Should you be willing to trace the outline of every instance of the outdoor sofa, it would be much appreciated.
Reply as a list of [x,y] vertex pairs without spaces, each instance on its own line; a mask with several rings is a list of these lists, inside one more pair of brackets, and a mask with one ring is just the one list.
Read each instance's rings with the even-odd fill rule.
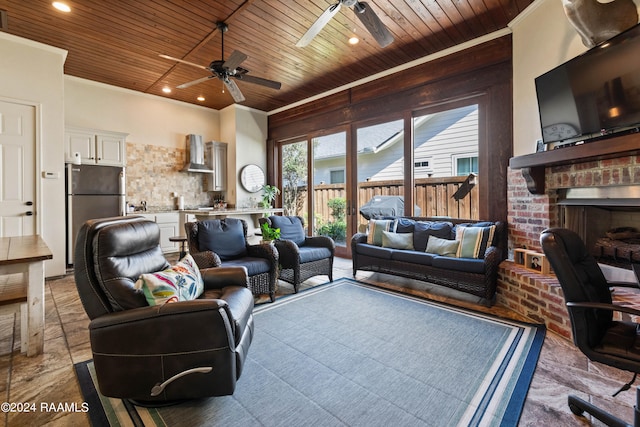
[[368,233],[356,233],[351,240],[353,275],[359,270],[372,271],[397,275],[436,284],[481,297],[483,304],[492,305],[495,301],[498,267],[506,257],[506,231],[504,222],[477,221],[446,218],[424,217],[382,217],[369,220]]

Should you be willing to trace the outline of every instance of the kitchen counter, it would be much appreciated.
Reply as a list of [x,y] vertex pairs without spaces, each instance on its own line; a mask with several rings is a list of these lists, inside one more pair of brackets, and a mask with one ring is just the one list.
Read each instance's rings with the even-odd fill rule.
[[[188,221],[191,221],[194,216],[196,220],[202,221],[215,218],[220,219],[228,217],[238,217],[245,220],[250,219],[247,223],[248,227],[247,234],[250,239],[259,232],[259,218],[266,214],[269,215],[279,214],[284,212],[284,208],[271,208],[267,209],[263,208],[237,208],[223,209],[201,208],[199,209],[180,210],[180,223],[183,224]],[[256,243],[252,239],[249,243]]]
[[200,208],[198,209],[187,209],[180,211],[186,214],[191,214],[204,217],[216,216],[225,217],[235,215],[257,215],[281,213],[284,212],[284,208],[271,208],[267,209],[263,208],[241,208],[237,209],[233,208],[229,209]]

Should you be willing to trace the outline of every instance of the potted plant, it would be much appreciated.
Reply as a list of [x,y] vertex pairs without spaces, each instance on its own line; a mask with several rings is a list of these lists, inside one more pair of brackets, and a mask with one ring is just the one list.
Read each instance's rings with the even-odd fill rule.
[[267,208],[271,208],[272,204],[275,200],[280,191],[278,187],[267,184],[263,186],[263,191],[264,191],[262,199],[262,207]]
[[274,240],[279,239],[280,237],[281,232],[279,228],[275,228],[271,227],[268,223],[265,222],[261,224],[262,238],[263,242],[270,242]]

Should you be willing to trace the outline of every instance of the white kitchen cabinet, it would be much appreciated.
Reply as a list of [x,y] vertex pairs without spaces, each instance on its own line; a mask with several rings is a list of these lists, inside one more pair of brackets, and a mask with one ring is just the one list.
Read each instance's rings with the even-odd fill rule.
[[178,242],[172,242],[168,239],[175,236],[183,235],[185,233],[180,231],[179,216],[179,212],[167,212],[165,213],[159,213],[155,215],[155,220],[160,229],[160,242],[161,248],[164,253],[177,252],[180,250]]
[[178,242],[171,242],[169,238],[185,234],[183,230],[180,227],[180,214],[176,212],[146,213],[140,212],[127,213],[130,216],[141,216],[147,220],[156,222],[158,224],[160,231],[160,245],[163,253],[167,253],[178,252],[180,249]]
[[214,172],[207,176],[207,191],[226,191],[227,187],[227,143],[214,141],[210,141],[206,143],[206,150],[208,165]]
[[81,161],[84,164],[94,164],[118,166],[124,166],[126,163],[126,140],[127,134],[123,133],[80,128],[67,127],[65,131],[65,160],[68,162],[73,162],[74,153],[80,153]]

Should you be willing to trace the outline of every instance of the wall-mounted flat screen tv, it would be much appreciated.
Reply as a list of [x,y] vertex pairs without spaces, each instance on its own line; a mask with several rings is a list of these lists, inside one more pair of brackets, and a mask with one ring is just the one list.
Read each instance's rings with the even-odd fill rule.
[[631,130],[640,126],[640,23],[622,33],[536,78],[535,82],[543,139],[544,143],[563,141],[580,141]]

